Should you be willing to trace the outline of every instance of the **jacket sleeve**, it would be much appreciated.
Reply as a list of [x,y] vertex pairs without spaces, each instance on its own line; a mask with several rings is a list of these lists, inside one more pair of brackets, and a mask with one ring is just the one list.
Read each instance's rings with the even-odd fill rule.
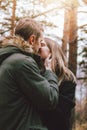
[[62,112],[67,113],[69,113],[69,110],[70,112],[75,105],[75,93],[76,83],[74,83],[71,81],[67,81],[63,83],[60,87],[60,94],[59,98],[58,107],[56,108],[59,108]]
[[54,73],[49,70],[46,71],[44,75],[46,77],[41,76],[40,73],[39,69],[35,61],[30,57],[31,58],[26,58],[23,62],[17,73],[16,78],[20,88],[21,88],[22,91],[25,95],[30,102],[31,100],[31,103],[40,109],[54,109],[56,106],[58,102],[59,91],[58,88],[58,82],[57,77]]

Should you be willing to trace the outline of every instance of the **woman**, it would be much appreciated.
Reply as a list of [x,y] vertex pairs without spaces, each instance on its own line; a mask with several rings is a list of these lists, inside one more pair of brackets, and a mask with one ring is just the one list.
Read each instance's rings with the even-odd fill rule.
[[52,69],[56,74],[58,77],[59,83],[58,81],[59,85],[59,99],[58,104],[55,110],[44,111],[42,114],[44,123],[48,126],[48,130],[70,130],[71,124],[71,112],[75,105],[75,101],[74,99],[75,95],[76,79],[73,73],[68,69],[66,59],[60,46],[54,41],[48,38],[45,38],[45,42],[42,42],[42,46],[39,52],[40,55],[43,60],[43,61],[47,58],[48,54],[51,60]]

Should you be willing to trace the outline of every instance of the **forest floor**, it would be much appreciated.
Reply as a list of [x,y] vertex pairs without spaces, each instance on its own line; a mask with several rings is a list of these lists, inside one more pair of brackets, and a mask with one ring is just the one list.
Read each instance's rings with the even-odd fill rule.
[[76,124],[76,128],[72,130],[87,130],[87,122],[85,123],[80,124],[78,123]]

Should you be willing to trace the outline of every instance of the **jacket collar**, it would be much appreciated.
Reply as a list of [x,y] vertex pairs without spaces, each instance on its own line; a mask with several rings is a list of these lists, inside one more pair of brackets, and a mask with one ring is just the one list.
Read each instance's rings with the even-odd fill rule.
[[31,46],[32,45],[28,45],[30,44],[22,38],[18,36],[10,36],[6,37],[0,44],[0,48],[1,46],[0,51],[0,63],[5,59],[14,53],[22,53],[26,55],[32,56],[35,60],[37,62],[41,61],[40,60],[40,57],[38,55],[34,54],[33,50]]
[[15,53],[20,53],[24,54],[28,56],[30,56],[35,60],[39,67],[41,64],[41,60],[40,56],[37,55],[29,52],[26,52],[12,45],[9,45],[9,46],[1,48],[0,49],[0,64],[7,58],[11,55]]

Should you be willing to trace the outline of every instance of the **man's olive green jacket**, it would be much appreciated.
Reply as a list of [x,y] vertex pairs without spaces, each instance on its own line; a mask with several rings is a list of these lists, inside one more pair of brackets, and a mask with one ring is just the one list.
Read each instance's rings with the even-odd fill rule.
[[46,70],[44,74],[44,77],[40,75],[40,70],[39,70],[37,62],[34,59],[33,55],[23,52],[19,49],[17,47],[11,46],[7,46],[9,47],[0,48],[0,130],[46,130],[48,129],[44,126],[39,113],[39,110],[45,110],[54,109],[56,106],[58,102],[58,93],[59,93],[58,89],[58,85],[57,78],[55,74],[49,70]]

